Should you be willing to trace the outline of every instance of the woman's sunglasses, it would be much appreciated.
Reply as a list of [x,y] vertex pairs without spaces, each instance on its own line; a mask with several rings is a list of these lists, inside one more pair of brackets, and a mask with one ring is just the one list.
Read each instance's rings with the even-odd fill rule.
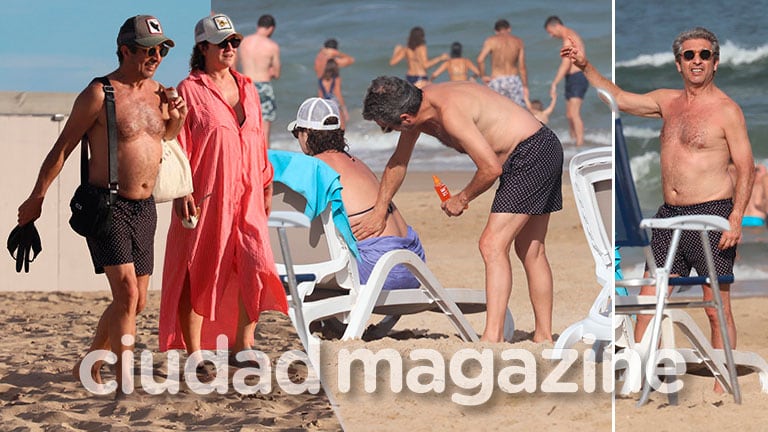
[[219,48],[224,49],[226,49],[228,45],[230,45],[235,49],[239,47],[241,43],[241,39],[237,38],[231,38],[233,39],[228,39],[223,41],[218,44],[216,44]]
[[300,131],[301,132],[306,131],[306,129],[301,127],[295,127],[292,131],[293,136],[297,139],[298,139]]
[[[702,61],[706,61],[710,59],[713,55],[712,50],[704,49],[698,52],[699,56]],[[682,57],[687,61],[690,61],[694,59],[696,54],[696,51],[691,50],[687,50],[682,53]]]

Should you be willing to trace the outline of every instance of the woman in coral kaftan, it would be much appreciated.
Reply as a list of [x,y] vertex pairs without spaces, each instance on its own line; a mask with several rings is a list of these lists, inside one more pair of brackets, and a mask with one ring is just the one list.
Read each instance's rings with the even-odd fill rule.
[[[208,39],[197,43],[192,54],[192,72],[177,88],[189,105],[189,113],[178,141],[188,155],[193,174],[194,193],[174,201],[174,212],[168,233],[164,266],[159,336],[160,351],[186,348],[189,353],[204,349],[215,349],[217,336],[224,334],[228,339],[228,347],[236,352],[252,348],[255,324],[263,310],[287,311],[286,296],[276,270],[268,236],[267,219],[271,204],[273,169],[267,158],[266,142],[263,135],[259,97],[251,80],[231,69],[240,35],[232,30],[223,37],[226,47],[221,49],[222,31],[214,32]],[[198,223],[194,229],[183,228],[181,221],[195,214],[197,206],[200,210]]]

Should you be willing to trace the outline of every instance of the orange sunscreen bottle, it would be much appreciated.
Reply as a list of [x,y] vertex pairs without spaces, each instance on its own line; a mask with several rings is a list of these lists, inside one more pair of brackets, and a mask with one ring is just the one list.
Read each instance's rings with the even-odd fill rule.
[[444,185],[440,179],[435,175],[433,175],[434,187],[441,201],[444,202],[449,199],[451,195],[446,185]]

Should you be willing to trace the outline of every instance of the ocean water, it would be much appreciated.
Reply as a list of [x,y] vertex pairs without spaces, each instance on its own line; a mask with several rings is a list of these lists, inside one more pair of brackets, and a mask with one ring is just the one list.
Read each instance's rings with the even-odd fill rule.
[[[351,115],[346,135],[351,151],[377,170],[382,169],[395,147],[398,133],[382,134],[376,124],[361,119],[362,101],[370,81],[380,75],[404,76],[406,68],[405,63],[390,67],[388,62],[395,44],[405,44],[410,29],[415,26],[424,27],[430,58],[447,51],[455,40],[463,44],[463,56],[475,60],[485,39],[492,34],[495,21],[503,17],[511,23],[513,33],[523,38],[526,44],[526,59],[531,97],[549,102],[549,86],[560,62],[559,54],[560,40],[550,38],[543,28],[544,20],[551,15],[557,15],[584,38],[592,62],[606,75],[611,75],[611,25],[612,5],[610,0],[590,0],[571,2],[563,0],[446,2],[439,0],[308,1],[294,0],[254,1],[248,0],[211,0],[212,10],[230,15],[239,33],[248,34],[255,31],[258,16],[268,13],[274,16],[277,24],[273,38],[281,47],[282,75],[274,84],[278,107],[278,117],[272,127],[272,147],[298,151],[298,142],[285,130],[303,99],[317,95],[317,82],[313,69],[314,57],[325,40],[332,37],[339,41],[339,48],[357,59],[352,66],[342,69],[343,93]],[[422,136],[412,158],[410,169],[420,171],[473,169],[474,165],[468,157],[445,147],[432,137]],[[587,146],[611,145],[611,114],[593,90],[589,90],[582,109]],[[558,103],[549,125],[565,143],[566,159],[577,152],[568,135],[561,82],[558,97]],[[447,79],[445,73],[437,81]]]
[[[768,8],[768,1],[762,0],[735,3],[712,0],[682,1],[643,0],[643,1],[616,1],[615,66],[616,83],[621,87],[632,92],[644,93],[657,88],[682,88],[682,81],[675,67],[671,46],[674,39],[680,32],[700,25],[714,32],[720,41],[720,63],[715,81],[718,86],[740,105],[745,115],[749,135],[756,161],[768,164],[768,103],[765,90],[768,86],[768,31],[755,16],[763,16]],[[631,165],[642,207],[645,214],[652,214],[662,201],[659,160],[659,133],[662,121],[623,115],[622,120],[631,159]],[[735,272],[737,280],[768,280],[768,232],[763,228],[745,228],[744,240],[739,249]],[[752,283],[747,285],[751,291],[759,287],[765,292],[768,283],[763,285]]]

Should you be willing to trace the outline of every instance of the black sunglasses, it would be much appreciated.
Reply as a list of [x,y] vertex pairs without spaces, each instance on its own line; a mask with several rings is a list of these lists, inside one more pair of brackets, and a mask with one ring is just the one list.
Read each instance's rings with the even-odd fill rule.
[[[712,50],[704,49],[698,52],[698,53],[701,60],[706,61],[710,59],[713,55]],[[682,57],[687,61],[690,61],[694,59],[696,54],[696,51],[691,50],[687,50],[682,53]]]
[[306,131],[306,128],[299,127],[295,127],[292,131],[294,138],[298,139],[300,131],[301,132]]
[[227,49],[227,45],[231,45],[235,49],[239,47],[241,43],[241,39],[237,38],[231,38],[233,39],[228,39],[223,41],[218,44],[216,44],[219,48],[223,49]]
[[[151,57],[155,57],[158,52],[158,47],[145,48],[145,47],[136,46],[135,48],[143,50],[147,56]],[[170,47],[164,44],[161,44],[159,50],[160,56],[165,57],[169,52]]]

